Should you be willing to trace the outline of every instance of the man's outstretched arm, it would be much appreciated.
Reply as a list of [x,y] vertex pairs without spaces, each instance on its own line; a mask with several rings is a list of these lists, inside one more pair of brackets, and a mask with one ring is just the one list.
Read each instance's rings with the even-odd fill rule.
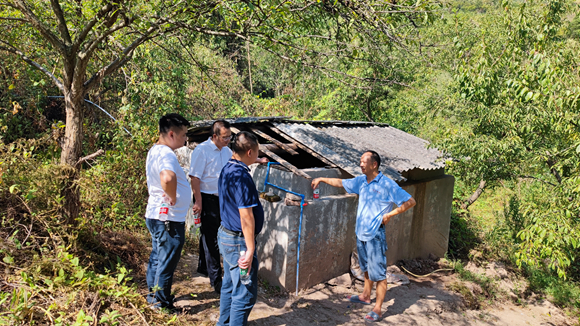
[[383,224],[386,225],[390,220],[393,216],[400,214],[415,206],[416,205],[416,201],[411,197],[410,199],[405,202],[400,206],[388,213],[383,216]]
[[312,188],[315,189],[317,188],[320,182],[322,182],[330,185],[336,187],[343,187],[342,180],[343,179],[335,178],[326,178],[321,177],[321,178],[314,178],[311,184]]

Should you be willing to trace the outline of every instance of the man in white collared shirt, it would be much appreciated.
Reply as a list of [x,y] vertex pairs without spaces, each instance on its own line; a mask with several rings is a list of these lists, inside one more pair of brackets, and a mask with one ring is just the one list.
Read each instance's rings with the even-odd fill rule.
[[[228,162],[232,155],[232,151],[227,147],[232,137],[230,125],[226,120],[216,120],[211,127],[212,136],[206,141],[198,145],[191,154],[191,159],[189,175],[195,202],[193,208],[194,213],[200,215],[201,221],[201,233],[198,268],[196,272],[209,276],[211,284],[217,293],[220,293],[222,281],[222,272],[217,237],[218,230],[221,223],[218,190],[218,181],[221,170]],[[268,163],[267,158],[257,159],[256,163]]]

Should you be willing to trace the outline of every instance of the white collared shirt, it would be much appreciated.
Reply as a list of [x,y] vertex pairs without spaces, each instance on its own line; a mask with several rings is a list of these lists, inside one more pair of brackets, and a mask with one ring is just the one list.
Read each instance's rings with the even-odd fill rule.
[[189,173],[190,177],[196,177],[200,179],[200,192],[208,194],[218,194],[218,181],[221,170],[228,162],[232,155],[232,151],[227,146],[222,148],[221,150],[215,145],[210,137],[208,140],[198,145],[191,154],[191,160]]

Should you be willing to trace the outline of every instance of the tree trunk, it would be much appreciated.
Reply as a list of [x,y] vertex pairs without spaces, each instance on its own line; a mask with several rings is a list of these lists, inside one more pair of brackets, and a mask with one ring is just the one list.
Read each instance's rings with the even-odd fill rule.
[[63,214],[68,224],[75,225],[80,209],[80,190],[77,181],[79,177],[77,163],[82,153],[83,117],[84,94],[81,92],[67,91],[65,94],[66,120],[65,138],[61,153],[60,163],[64,167],[63,172],[65,179],[61,194],[64,199]]
[[466,209],[477,200],[483,191],[485,187],[486,183],[486,181],[482,179],[479,184],[478,188],[476,190],[461,206],[462,209]]

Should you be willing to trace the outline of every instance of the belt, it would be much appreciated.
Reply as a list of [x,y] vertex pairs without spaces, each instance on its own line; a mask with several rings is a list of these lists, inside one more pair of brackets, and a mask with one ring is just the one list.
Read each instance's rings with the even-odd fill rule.
[[222,225],[221,224],[219,229],[225,232],[225,233],[233,236],[244,237],[243,232],[239,231],[232,231],[227,229]]
[[219,200],[219,198],[218,194],[213,194],[203,193],[203,192],[201,193],[202,197],[204,197],[212,199]]

